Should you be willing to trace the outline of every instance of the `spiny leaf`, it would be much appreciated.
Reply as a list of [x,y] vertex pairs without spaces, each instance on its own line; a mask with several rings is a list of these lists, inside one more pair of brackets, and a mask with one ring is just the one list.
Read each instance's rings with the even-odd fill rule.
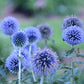
[[67,56],[73,53],[75,49],[73,47],[71,50],[65,51],[65,56]]

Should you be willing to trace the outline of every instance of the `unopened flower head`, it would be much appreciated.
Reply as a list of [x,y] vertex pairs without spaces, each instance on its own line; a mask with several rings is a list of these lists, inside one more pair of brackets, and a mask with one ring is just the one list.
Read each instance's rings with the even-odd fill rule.
[[58,65],[58,59],[57,61],[58,56],[56,55],[57,54],[52,51],[48,49],[43,49],[45,50],[40,50],[34,55],[33,60],[33,69],[36,74],[40,75],[44,74],[42,75],[47,75],[53,72],[54,72],[55,68],[56,70]]
[[83,25],[81,21],[82,20],[80,20],[76,17],[69,17],[65,19],[62,25],[62,29],[66,29],[67,27],[74,26],[79,26],[81,29],[83,26]]
[[39,29],[41,33],[43,39],[49,39],[51,37],[52,31],[51,27],[45,24],[42,24],[38,26]]
[[36,43],[41,37],[40,31],[35,27],[29,27],[24,30],[27,36],[29,43]]
[[12,38],[12,42],[13,46],[18,47],[22,47],[26,44],[27,40],[27,37],[25,33],[21,31],[18,32],[14,33],[16,34],[13,34]]
[[[19,63],[18,59],[19,51],[18,50],[14,50],[10,55],[10,57],[9,55],[7,59],[6,60],[6,65],[5,63],[6,68],[7,68],[11,71],[9,72],[16,73],[17,73],[19,69]],[[22,57],[21,66],[21,70],[23,71],[29,64],[29,59],[28,58],[26,60],[25,56],[26,54],[26,57],[28,57],[26,53],[25,51],[23,55],[22,53],[24,52],[22,50],[21,52],[21,59]]]
[[1,30],[4,34],[9,35],[11,35],[18,31],[20,27],[20,25],[17,19],[11,16],[7,16],[9,17],[5,17],[2,21],[0,27],[1,25]]
[[82,43],[84,39],[84,33],[82,29],[77,26],[71,26],[67,28],[68,29],[63,30],[63,35],[62,33],[63,40],[67,42],[69,44],[73,46],[74,45],[76,45]]

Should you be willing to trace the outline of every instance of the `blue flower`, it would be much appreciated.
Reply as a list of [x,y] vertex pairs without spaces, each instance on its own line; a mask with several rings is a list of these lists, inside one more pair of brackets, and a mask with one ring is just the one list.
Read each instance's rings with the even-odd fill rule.
[[27,37],[25,33],[21,31],[19,31],[20,32],[16,32],[14,35],[13,33],[12,40],[12,44],[16,47],[22,47],[26,44],[27,40]]
[[24,30],[28,38],[29,43],[36,43],[41,37],[40,31],[35,27],[29,27]]
[[83,26],[83,25],[81,21],[82,20],[80,20],[76,17],[69,17],[65,19],[62,25],[62,29],[66,29],[67,27],[74,26],[79,26],[81,29]]
[[82,29],[80,27],[76,26],[71,26],[67,28],[68,29],[63,30],[63,35],[62,33],[63,40],[67,42],[69,44],[73,46],[74,45],[76,45],[82,43],[84,39],[84,33]]
[[[11,71],[9,72],[16,73],[17,73],[19,69],[19,63],[18,59],[19,51],[18,50],[14,50],[10,55],[10,57],[9,55],[7,59],[6,60],[6,65],[5,63],[6,68],[7,68]],[[29,61],[30,61],[28,57],[29,57],[28,54],[25,54],[27,53],[21,50],[21,59],[22,57],[21,65],[21,69],[22,71],[27,67],[29,66]],[[24,54],[23,55],[23,53],[24,53]]]
[[11,35],[18,31],[20,27],[20,25],[17,19],[13,17],[9,16],[7,17],[5,17],[2,21],[0,27],[1,25],[1,30],[4,34],[9,35]]
[[40,75],[45,74],[43,75],[47,75],[53,72],[54,72],[55,68],[56,70],[58,65],[58,59],[57,61],[58,56],[56,55],[57,54],[52,51],[48,49],[43,49],[45,50],[40,50],[34,55],[33,59],[33,63],[32,66],[33,64],[33,69],[36,74]]
[[51,27],[45,24],[42,24],[38,26],[39,29],[41,33],[42,38],[45,39],[49,39],[51,37],[52,31]]

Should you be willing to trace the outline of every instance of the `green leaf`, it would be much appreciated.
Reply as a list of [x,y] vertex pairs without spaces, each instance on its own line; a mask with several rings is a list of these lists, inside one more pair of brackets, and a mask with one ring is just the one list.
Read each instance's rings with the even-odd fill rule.
[[67,56],[73,53],[75,49],[73,47],[71,50],[65,51],[65,56]]
[[76,54],[76,57],[84,57],[84,55],[78,54]]
[[3,66],[0,66],[0,75],[5,78],[6,78],[6,73],[4,68],[3,70]]
[[78,61],[74,61],[74,63],[83,64],[84,64],[84,62]]

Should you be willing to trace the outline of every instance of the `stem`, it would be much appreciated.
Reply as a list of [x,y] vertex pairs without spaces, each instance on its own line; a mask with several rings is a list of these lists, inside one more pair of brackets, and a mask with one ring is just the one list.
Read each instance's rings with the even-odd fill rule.
[[74,84],[74,77],[73,66],[73,55],[71,58],[71,69],[72,67],[71,73],[72,77],[71,80],[71,84]]
[[43,74],[41,77],[41,79],[40,84],[43,84],[44,76]]
[[31,44],[29,47],[29,52],[30,60],[30,64],[32,72],[32,74],[34,82],[36,82],[35,74],[34,73],[32,69],[32,60],[31,49]]
[[48,47],[47,43],[47,39],[45,39],[45,47],[47,48]]
[[20,53],[21,55],[20,48],[19,50],[19,59],[18,57],[19,63],[19,69],[18,76],[19,84],[21,84],[21,58],[20,60],[21,56]]
[[[72,68],[71,73],[72,77],[71,78],[71,84],[74,84],[74,76],[73,67],[74,69],[73,64],[73,56],[72,54],[71,61],[71,70]],[[74,46],[71,46],[71,50],[73,47]]]

